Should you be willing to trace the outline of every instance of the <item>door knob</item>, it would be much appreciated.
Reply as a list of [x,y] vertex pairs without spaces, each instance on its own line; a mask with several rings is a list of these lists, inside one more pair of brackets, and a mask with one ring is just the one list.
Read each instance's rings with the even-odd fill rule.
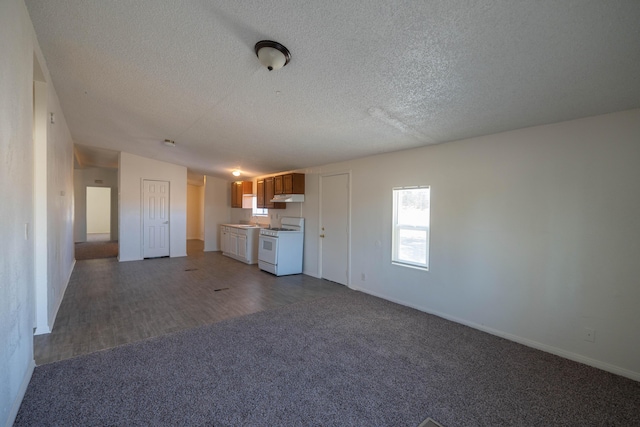
[[324,238],[325,236],[326,235],[322,234],[318,237]]

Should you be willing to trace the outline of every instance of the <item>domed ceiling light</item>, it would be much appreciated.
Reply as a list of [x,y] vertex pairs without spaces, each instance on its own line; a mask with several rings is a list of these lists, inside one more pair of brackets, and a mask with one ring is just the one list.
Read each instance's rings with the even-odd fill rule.
[[263,66],[267,67],[269,71],[276,70],[281,68],[288,64],[291,58],[291,54],[287,48],[278,42],[267,40],[256,42],[255,49],[256,54]]
[[233,176],[237,177],[241,175],[241,171],[239,169],[235,169],[232,173]]

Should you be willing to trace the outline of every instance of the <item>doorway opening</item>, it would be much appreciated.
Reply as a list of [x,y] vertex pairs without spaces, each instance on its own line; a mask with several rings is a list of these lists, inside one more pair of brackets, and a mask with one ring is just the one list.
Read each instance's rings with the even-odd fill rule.
[[111,188],[107,187],[88,187],[86,189],[86,224],[87,242],[105,242],[111,240]]

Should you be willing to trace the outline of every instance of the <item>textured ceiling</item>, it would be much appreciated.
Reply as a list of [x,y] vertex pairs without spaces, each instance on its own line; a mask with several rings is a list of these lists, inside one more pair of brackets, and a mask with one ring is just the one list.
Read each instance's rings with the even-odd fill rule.
[[[91,157],[91,147],[127,152],[187,166],[192,171],[231,179],[229,172],[238,166],[249,176],[313,166],[380,153],[640,107],[640,0],[451,1],[324,0],[320,2],[269,0],[251,1],[173,0],[25,0],[75,143]],[[263,39],[277,40],[291,50],[292,60],[285,68],[271,72],[260,66],[253,50],[254,43]],[[176,148],[162,145],[165,137],[176,141]]]

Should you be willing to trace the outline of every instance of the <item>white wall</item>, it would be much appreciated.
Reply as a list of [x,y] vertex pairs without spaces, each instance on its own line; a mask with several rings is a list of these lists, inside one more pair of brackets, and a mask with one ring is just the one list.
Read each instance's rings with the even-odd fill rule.
[[[302,214],[306,219],[305,272],[318,275],[318,175],[334,171],[352,171],[352,239],[350,287],[446,317],[539,348],[640,380],[640,290],[637,267],[640,251],[640,109],[388,154],[306,170],[307,189]],[[410,185],[431,185],[431,213],[430,272],[391,265],[392,187]],[[582,339],[585,327],[596,329],[596,341],[591,343]]]
[[110,215],[111,241],[117,241],[119,236],[118,227],[118,173],[117,169],[105,168],[74,169],[74,189],[75,205],[74,234],[75,242],[85,242],[87,230],[86,205],[86,189],[88,186],[101,187],[107,187],[111,189],[111,211]]
[[[47,102],[49,112],[53,112],[55,116],[55,123],[49,123],[47,130],[47,252],[48,277],[48,319],[49,331],[53,328],[55,318],[61,303],[75,263],[74,240],[73,231],[74,211],[73,154],[73,142],[50,77],[47,86],[48,91]],[[40,64],[44,64],[43,58]]]
[[231,222],[230,209],[230,182],[216,177],[205,176],[204,199],[204,251],[220,251],[219,225]]
[[142,243],[142,183],[144,179],[170,181],[170,257],[186,256],[187,171],[185,167],[121,152],[119,160],[119,233],[119,261],[143,260]]
[[193,239],[204,240],[204,186],[198,186],[187,184],[187,239]]
[[0,172],[0,192],[2,200],[11,202],[0,203],[0,252],[0,367],[0,425],[8,424],[13,407],[20,398],[20,389],[33,364],[32,332],[33,322],[33,269],[34,256],[32,240],[25,240],[25,223],[31,228],[33,220],[32,187],[33,183],[32,170],[33,157],[31,120],[32,72],[33,45],[31,24],[23,4],[19,1],[2,1],[0,7],[0,57],[4,58],[0,63],[0,149],[2,154]]
[[87,233],[110,233],[110,226],[111,218],[110,214],[111,208],[111,188],[95,187],[87,187],[86,191],[87,207],[86,211],[87,217]]
[[[33,354],[33,328],[35,324],[34,257],[33,225],[34,217],[34,154],[32,137],[34,61],[34,54],[41,66],[42,75],[39,79],[46,82],[46,104],[48,111],[56,113],[56,123],[46,127],[46,147],[41,148],[47,163],[47,179],[51,179],[40,198],[49,212],[47,217],[58,229],[45,232],[48,258],[45,262],[48,282],[45,289],[45,306],[56,307],[63,294],[73,265],[72,214],[73,202],[71,181],[71,139],[33,29],[26,7],[21,0],[5,0],[0,3],[0,103],[0,197],[3,202],[0,207],[0,331],[0,425],[11,425],[34,367]],[[44,317],[55,317],[54,309]]]
[[50,333],[52,326],[49,321],[49,313],[48,254],[48,218],[48,173],[47,169],[48,155],[47,129],[49,125],[48,120],[47,85],[38,59],[34,55],[34,80],[38,75],[38,80],[33,82],[33,101],[34,105],[33,120],[33,184],[32,191],[34,216],[31,227],[31,236],[34,248],[34,277],[36,334]]

